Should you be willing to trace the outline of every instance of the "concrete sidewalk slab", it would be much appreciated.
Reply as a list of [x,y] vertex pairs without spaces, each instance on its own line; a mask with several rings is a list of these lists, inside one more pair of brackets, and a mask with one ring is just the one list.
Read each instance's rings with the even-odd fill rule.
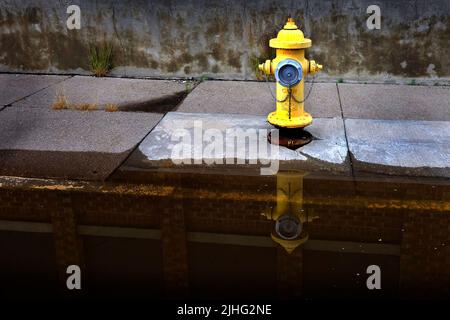
[[386,119],[387,120],[434,120],[439,121],[443,120],[450,121],[450,87],[441,87],[435,86],[431,87],[423,86],[375,84],[338,84],[339,92],[342,104],[344,118]]
[[[186,98],[176,110],[180,112],[199,113],[228,113],[241,114],[266,115],[275,110],[275,105],[274,98],[270,95],[269,87],[275,96],[275,87],[274,83],[257,82],[243,81],[207,81],[198,85]],[[336,84],[330,83],[315,83],[312,89],[311,95],[305,103],[305,109],[315,117],[340,117],[341,114]],[[305,92],[308,92],[310,83],[305,84]]]
[[17,74],[0,74],[0,107],[11,104],[38,91],[69,78],[70,76],[37,75]]
[[29,108],[10,107],[0,112],[0,175],[11,175],[32,177],[103,180],[117,167],[156,124],[161,118],[163,114],[117,112],[113,113],[101,111],[83,112],[65,110],[61,111]]
[[[273,127],[266,122],[265,116],[221,114],[208,114],[169,112],[163,119],[138,147],[119,170],[123,172],[129,170],[145,170],[157,168],[169,168],[173,170],[190,170],[195,167],[205,170],[211,169],[236,170],[244,168],[255,171],[259,174],[261,168],[265,168],[279,162],[279,168],[285,170],[299,170],[305,172],[323,172],[346,175],[350,173],[343,123],[341,118],[320,118],[315,120],[308,130],[315,138],[311,143],[297,150],[291,150],[281,146],[278,151],[267,142],[267,135]],[[218,142],[213,151],[212,142]],[[253,153],[249,152],[251,146],[255,148]],[[253,140],[250,145],[250,136]]]
[[169,111],[164,109],[172,109],[183,98],[187,91],[187,84],[178,81],[162,80],[148,80],[116,78],[100,78],[85,76],[76,76],[58,85],[51,87],[36,94],[13,105],[19,107],[45,108],[50,109],[53,104],[56,100],[57,95],[63,93],[70,105],[94,104],[99,109],[104,109],[106,105],[111,104],[116,106],[121,110],[157,112]]
[[354,171],[377,173],[393,175],[444,177],[450,178],[450,122],[442,121],[408,121],[386,120],[345,119],[347,135]]

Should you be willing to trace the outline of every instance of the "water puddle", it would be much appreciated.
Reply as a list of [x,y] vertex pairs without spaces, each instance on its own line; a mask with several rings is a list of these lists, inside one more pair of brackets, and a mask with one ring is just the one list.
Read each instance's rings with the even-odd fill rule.
[[[296,171],[281,172],[274,176],[250,176],[243,173],[176,173],[155,171],[149,172],[128,172],[127,177],[115,176],[99,187],[63,189],[1,190],[0,197],[4,199],[0,222],[0,273],[7,276],[1,285],[11,297],[22,297],[25,291],[31,297],[59,296],[66,277],[65,265],[78,264],[83,271],[84,294],[88,297],[165,297],[228,298],[337,298],[406,298],[410,297],[449,298],[450,278],[450,184],[445,180],[419,180],[368,176],[356,179],[348,177],[329,177]],[[377,289],[377,281],[381,281],[381,289]]]

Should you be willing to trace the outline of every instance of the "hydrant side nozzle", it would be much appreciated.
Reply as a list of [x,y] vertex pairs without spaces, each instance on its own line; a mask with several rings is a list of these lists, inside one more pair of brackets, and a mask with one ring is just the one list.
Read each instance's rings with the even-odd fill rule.
[[263,63],[259,64],[259,70],[263,72],[268,75],[270,75],[272,74],[271,65],[271,60],[267,60]]
[[260,63],[262,64],[259,64],[259,70],[264,72],[264,63]]
[[322,65],[315,62],[315,60],[310,60],[309,66],[309,72],[310,74],[314,74],[322,70],[323,68],[323,66]]

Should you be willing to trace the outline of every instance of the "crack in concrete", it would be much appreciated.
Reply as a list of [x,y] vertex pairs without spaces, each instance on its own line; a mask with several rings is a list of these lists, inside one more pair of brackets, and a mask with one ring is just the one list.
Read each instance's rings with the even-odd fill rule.
[[350,168],[352,177],[355,178],[354,173],[354,167],[352,158],[350,152],[350,148],[347,135],[347,131],[345,121],[344,111],[343,110],[341,96],[339,91],[339,87],[338,83],[336,83],[336,87],[338,95],[339,107],[340,107],[341,115],[342,120],[344,129],[344,133],[347,149],[347,156],[349,159]]
[[[74,75],[69,75],[71,76],[67,76],[67,78],[61,80],[54,83],[52,83],[38,90],[20,98],[4,106],[4,108],[8,107],[12,107],[14,104],[26,99],[36,94],[53,86],[57,85],[66,81],[74,77],[72,76]],[[2,110],[4,109],[0,109],[0,111]]]

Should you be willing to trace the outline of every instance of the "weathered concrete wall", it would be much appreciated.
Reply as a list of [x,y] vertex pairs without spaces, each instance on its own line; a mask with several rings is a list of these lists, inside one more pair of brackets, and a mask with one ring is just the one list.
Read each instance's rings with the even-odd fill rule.
[[[274,1],[206,0],[68,0],[0,0],[0,71],[14,71],[57,73],[89,73],[88,52],[90,44],[106,41],[114,43],[115,67],[113,74],[126,76],[177,77],[207,76],[213,78],[254,79],[256,61],[271,57],[272,53],[268,48],[268,41],[283,25],[288,15],[295,17],[307,36],[313,38],[313,46],[309,51],[309,56],[323,63],[326,69],[321,78],[342,78],[362,81],[400,79],[415,77],[437,82],[450,79],[450,2],[446,0],[363,0],[303,1],[281,0]],[[370,30],[366,27],[367,7],[372,4],[380,5],[382,18],[381,30]],[[81,7],[81,30],[70,30],[66,28],[67,6],[75,3]]]

